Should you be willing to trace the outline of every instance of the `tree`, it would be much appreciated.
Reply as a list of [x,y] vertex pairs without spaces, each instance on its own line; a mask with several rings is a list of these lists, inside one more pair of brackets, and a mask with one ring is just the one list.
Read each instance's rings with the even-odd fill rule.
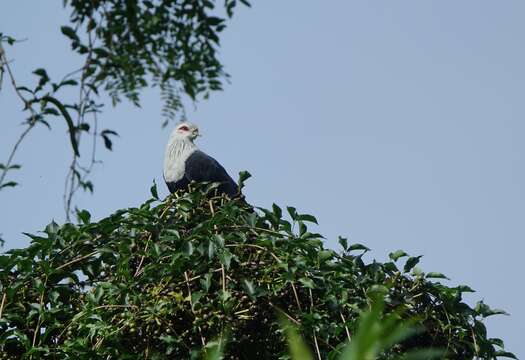
[[[0,358],[151,359],[184,358],[218,355],[217,348],[223,349],[227,359],[265,359],[288,358],[285,333],[289,336],[292,355],[312,353],[322,359],[395,359],[400,358],[427,359],[445,355],[449,359],[494,359],[498,356],[515,357],[503,350],[503,340],[488,338],[482,321],[485,317],[505,312],[492,309],[480,301],[473,309],[462,300],[462,293],[474,291],[467,286],[448,287],[434,280],[446,277],[434,272],[425,273],[416,267],[421,256],[411,257],[402,251],[392,252],[388,263],[365,262],[366,246],[341,239],[342,253],[324,248],[321,235],[309,232],[308,223],[316,222],[316,218],[288,206],[286,217],[278,206],[256,212],[242,201],[215,196],[216,185],[199,186],[191,192],[177,193],[161,201],[152,186],[152,198],[137,208],[121,210],[93,224],[87,211],[78,212],[78,224],[48,224],[43,236],[29,235],[33,241],[28,248],[11,250],[0,259]],[[291,329],[291,325],[297,328],[304,341]]]
[[[98,123],[104,104],[99,98],[103,95],[109,95],[114,106],[124,98],[140,107],[140,91],[147,87],[158,87],[164,102],[164,126],[171,120],[184,117],[183,98],[194,101],[209,97],[211,91],[222,90],[222,83],[228,76],[217,56],[217,51],[220,41],[219,36],[226,26],[225,17],[232,17],[238,2],[234,0],[224,0],[224,16],[213,0],[198,1],[190,0],[98,0],[94,1],[64,0],[64,4],[71,13],[70,22],[59,29],[70,40],[72,50],[84,59],[81,68],[73,69],[58,80],[51,79],[43,67],[33,71],[39,80],[35,86],[24,86],[17,83],[15,75],[11,69],[6,47],[16,44],[17,40],[0,32],[0,88],[5,75],[18,96],[26,114],[25,129],[15,143],[5,163],[0,163],[0,190],[18,185],[8,179],[7,174],[11,171],[20,169],[21,165],[15,162],[15,154],[26,136],[36,126],[42,125],[51,128],[49,117],[60,117],[66,122],[68,129],[68,140],[71,145],[72,157],[67,178],[64,200],[67,219],[71,215],[74,194],[80,189],[93,192],[94,184],[88,179],[96,160],[96,142],[99,137],[109,151],[113,146],[112,138],[119,134],[114,130],[105,128]],[[79,99],[69,104],[61,100],[61,96],[67,87],[74,87]],[[81,141],[91,141],[92,153],[89,160],[80,161]],[[243,5],[250,6],[246,0],[239,0]]]
[[[11,250],[0,256],[0,359],[37,358],[114,359],[226,357],[243,359],[266,358],[392,359],[399,358],[424,359],[442,356],[453,359],[515,357],[503,349],[503,340],[487,338],[483,318],[503,313],[480,302],[473,308],[461,300],[463,293],[473,291],[467,286],[449,287],[433,280],[446,277],[440,273],[425,273],[416,267],[421,256],[411,256],[400,250],[391,253],[389,263],[365,262],[366,246],[340,239],[341,253],[323,247],[322,236],[308,231],[308,224],[317,220],[288,206],[286,216],[278,205],[256,211],[243,202],[216,196],[214,183],[160,200],[154,185],[151,199],[137,208],[121,210],[95,223],[86,210],[76,211],[77,223],[50,223],[41,235],[26,234],[33,240],[27,248]],[[98,94],[108,94],[115,105],[124,98],[139,106],[141,89],[151,86],[158,87],[165,101],[164,112],[166,122],[184,116],[183,96],[194,102],[219,89],[227,76],[215,53],[226,21],[218,14],[214,1],[174,0],[97,0],[93,1],[65,0],[71,11],[71,23],[60,28],[74,51],[84,58],[83,66],[54,81],[42,67],[34,71],[39,83],[32,87],[18,85],[3,44],[14,45],[16,40],[0,33],[0,77],[6,76],[27,112],[26,126],[5,163],[0,165],[0,190],[17,185],[6,177],[9,171],[20,169],[13,157],[27,134],[38,124],[50,127],[49,117],[55,116],[65,120],[72,154],[65,204],[68,221],[71,214],[73,196],[78,189],[94,191],[89,176],[96,159],[80,164],[81,139],[101,139],[110,151],[116,131],[99,127],[98,117],[103,107]],[[66,87],[75,87],[80,96],[75,103],[65,103],[60,97]],[[237,1],[225,0],[226,17],[232,17]]]

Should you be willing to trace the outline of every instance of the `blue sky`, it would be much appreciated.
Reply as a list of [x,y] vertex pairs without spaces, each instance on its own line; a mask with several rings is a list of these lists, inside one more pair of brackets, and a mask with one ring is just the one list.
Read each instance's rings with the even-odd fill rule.
[[[472,303],[481,299],[492,306],[505,309],[512,315],[488,319],[489,336],[504,338],[507,349],[524,358],[525,320],[522,259],[525,251],[525,120],[525,49],[523,45],[525,2],[517,0],[409,1],[254,1],[253,8],[239,11],[222,37],[221,57],[233,79],[224,91],[188,110],[190,119],[201,126],[200,148],[217,158],[234,176],[244,168],[253,174],[246,190],[248,201],[260,206],[289,205],[317,216],[328,246],[336,247],[338,234],[373,248],[371,256],[383,261],[391,250],[403,249],[413,255],[425,255],[420,266],[426,271],[440,271],[450,276],[452,284],[467,284],[478,291],[467,299]],[[161,185],[163,149],[170,129],[162,129],[158,92],[146,91],[141,110],[124,103],[115,109],[108,107],[101,118],[103,126],[120,132],[112,153],[101,151],[102,163],[94,173],[95,195],[80,196],[76,205],[89,210],[98,219],[119,208],[137,205],[147,197],[153,178]],[[61,195],[70,152],[63,123],[57,122],[52,133],[43,128],[32,133],[16,159],[25,167],[12,177],[22,186],[0,193],[0,230],[8,248],[24,246],[29,242],[21,233],[40,230],[52,219],[64,221]],[[60,77],[79,64],[58,28],[68,20],[59,2],[23,1],[6,1],[0,13],[0,31],[28,40],[7,51],[20,84],[33,84],[32,69],[45,66],[52,77]],[[21,127],[21,105],[5,82],[0,97],[0,162],[4,161]]]

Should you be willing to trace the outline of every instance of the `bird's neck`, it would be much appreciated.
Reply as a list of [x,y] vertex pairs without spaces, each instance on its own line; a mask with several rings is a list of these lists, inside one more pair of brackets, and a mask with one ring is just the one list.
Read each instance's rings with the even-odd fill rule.
[[198,148],[190,139],[173,139],[169,143],[166,148],[164,163],[164,179],[168,182],[175,182],[181,179],[184,175],[186,159]]
[[168,146],[169,157],[173,159],[183,157],[187,155],[197,149],[197,147],[192,140],[186,138],[184,139],[174,139]]

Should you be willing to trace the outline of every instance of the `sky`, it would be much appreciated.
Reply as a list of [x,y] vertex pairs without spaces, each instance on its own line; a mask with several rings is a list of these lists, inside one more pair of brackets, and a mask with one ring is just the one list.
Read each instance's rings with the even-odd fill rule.
[[[525,100],[524,2],[520,0],[404,1],[356,1],[254,0],[252,9],[240,9],[221,38],[220,57],[232,78],[225,90],[187,110],[189,119],[199,125],[203,135],[198,144],[205,151],[220,161],[234,178],[243,169],[253,174],[244,191],[250,204],[292,206],[319,219],[317,231],[325,235],[327,247],[336,248],[339,234],[373,249],[368,259],[386,260],[389,252],[401,249],[423,257],[420,267],[425,271],[441,271],[452,279],[446,284],[466,284],[478,291],[466,297],[470,305],[481,300],[512,315],[487,318],[488,336],[503,338],[508,350],[525,359],[525,313],[522,263],[525,250]],[[126,103],[115,108],[107,107],[100,118],[101,126],[119,131],[112,153],[102,150],[93,178],[96,193],[77,197],[77,207],[88,209],[97,220],[123,207],[136,206],[147,198],[154,178],[162,195],[168,195],[162,179],[163,152],[171,126],[163,130],[158,91],[146,90],[140,110]],[[41,127],[32,132],[15,159],[24,167],[10,178],[20,183],[20,187],[0,192],[0,230],[6,249],[26,246],[30,240],[20,233],[41,231],[52,219],[64,222],[62,195],[70,150],[63,121],[57,120],[51,132]],[[59,78],[80,64],[80,59],[71,54],[67,40],[60,33],[59,26],[67,23],[67,13],[58,2],[8,1],[1,4],[0,31],[28,40],[6,49],[19,84],[34,84],[32,70],[45,66],[52,78]],[[21,105],[5,81],[0,96],[0,163],[4,161],[22,127]]]

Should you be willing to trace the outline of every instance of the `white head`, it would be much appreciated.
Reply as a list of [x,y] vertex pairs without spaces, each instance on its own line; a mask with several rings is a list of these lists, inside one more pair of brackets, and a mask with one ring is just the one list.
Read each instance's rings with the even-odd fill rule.
[[187,140],[193,142],[199,135],[200,137],[198,126],[194,124],[187,122],[182,122],[173,130],[170,136],[170,141],[181,140]]
[[167,182],[172,182],[180,180],[184,176],[185,166],[185,161],[193,152],[197,150],[197,146],[193,142],[196,137],[200,136],[198,128],[196,125],[188,122],[184,122],[177,125],[170,135],[168,143],[166,147],[164,162],[164,177]]

